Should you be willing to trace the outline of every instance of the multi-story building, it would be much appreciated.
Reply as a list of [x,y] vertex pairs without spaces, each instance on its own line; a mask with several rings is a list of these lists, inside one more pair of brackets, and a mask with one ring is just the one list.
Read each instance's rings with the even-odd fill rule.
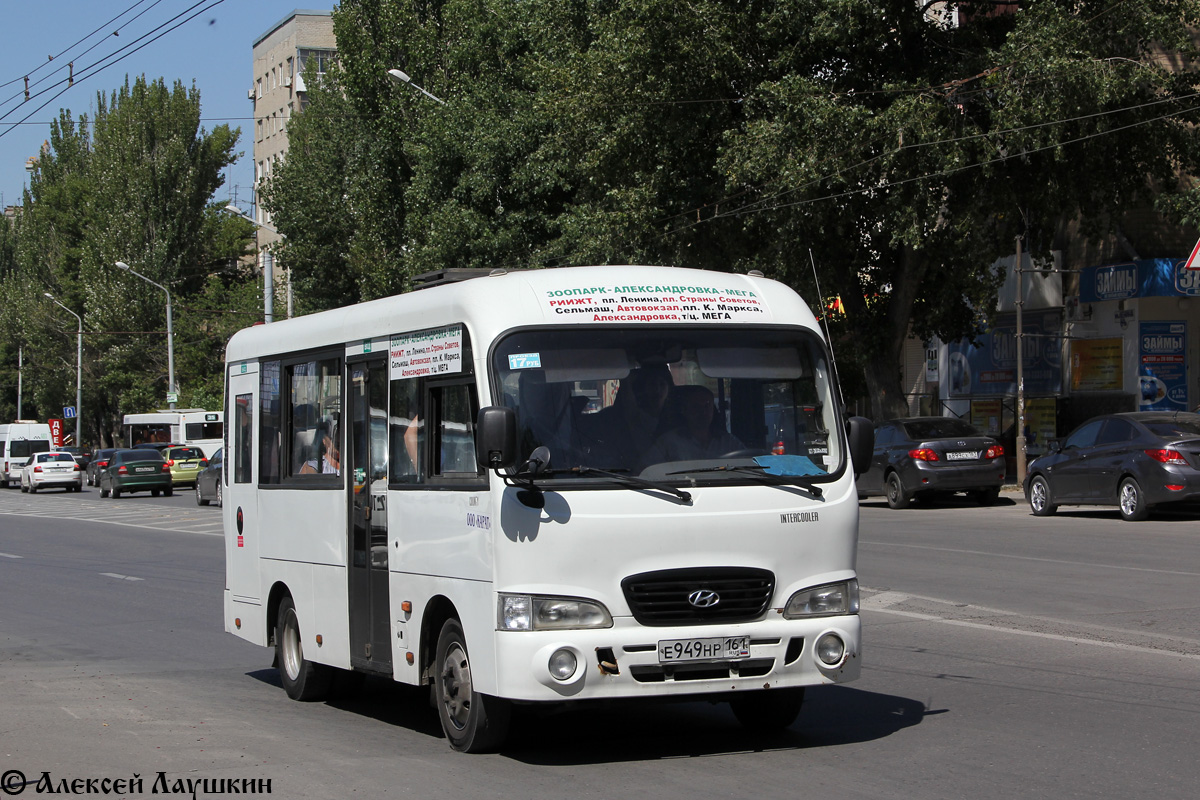
[[[253,42],[253,57],[254,81],[248,96],[254,106],[253,147],[256,195],[253,214],[258,223],[268,226],[272,223],[257,202],[257,188],[272,172],[285,155],[288,146],[287,124],[293,113],[301,109],[306,101],[306,69],[311,63],[318,81],[335,56],[336,48],[331,12],[326,10],[293,10]],[[270,229],[260,227],[257,241],[260,252],[280,238]]]

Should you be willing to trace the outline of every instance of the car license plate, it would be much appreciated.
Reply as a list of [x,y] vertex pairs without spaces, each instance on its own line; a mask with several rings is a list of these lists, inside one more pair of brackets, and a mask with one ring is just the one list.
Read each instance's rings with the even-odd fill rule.
[[948,460],[974,460],[979,458],[979,451],[960,451],[958,452],[947,452],[946,456]]
[[135,467],[134,471],[137,473],[151,473],[156,471],[154,467]]
[[719,661],[743,658],[749,656],[749,636],[670,640],[659,640],[658,649],[660,663],[669,663],[689,661]]
[[198,465],[194,464],[183,464],[180,468],[187,470],[192,470],[196,469]]

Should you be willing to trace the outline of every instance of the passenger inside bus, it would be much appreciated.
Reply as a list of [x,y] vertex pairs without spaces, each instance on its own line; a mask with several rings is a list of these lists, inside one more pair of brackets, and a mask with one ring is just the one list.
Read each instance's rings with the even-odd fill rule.
[[709,459],[744,449],[744,445],[738,438],[727,432],[721,419],[715,415],[714,395],[707,387],[700,385],[684,385],[676,388],[672,400],[678,415],[677,424],[662,434],[646,452],[641,462],[643,466],[664,462]]
[[612,405],[593,414],[583,415],[579,421],[587,444],[589,465],[609,469],[631,468],[639,463],[646,448],[663,432],[662,417],[665,404],[673,386],[672,374],[664,363],[634,369],[622,380]]
[[340,475],[340,450],[337,443],[338,429],[336,418],[331,417],[324,420],[318,427],[314,435],[313,446],[316,453],[316,457],[306,461],[300,470],[300,474],[331,474]]
[[542,445],[548,447],[551,453],[552,464],[559,467],[569,466],[574,454],[575,433],[572,419],[571,384],[564,382],[548,384],[542,371],[529,371],[520,376],[520,405],[518,411],[519,438],[522,452],[529,453],[536,447]]

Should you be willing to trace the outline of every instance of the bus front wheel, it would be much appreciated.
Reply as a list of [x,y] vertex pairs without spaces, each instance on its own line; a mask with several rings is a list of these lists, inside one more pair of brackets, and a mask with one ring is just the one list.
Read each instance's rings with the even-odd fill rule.
[[768,732],[780,731],[790,726],[797,718],[801,709],[804,697],[804,687],[764,690],[754,690],[730,698],[731,710],[742,725],[750,730]]
[[438,638],[434,678],[435,703],[443,729],[452,748],[457,751],[471,753],[494,751],[502,744],[507,734],[511,710],[509,703],[499,698],[481,694],[474,690],[469,656],[462,627],[458,620],[452,618],[445,622]]
[[309,701],[321,700],[327,695],[333,674],[332,667],[307,661],[304,657],[299,623],[292,598],[286,596],[279,604],[275,635],[276,660],[282,684],[288,696],[294,700]]

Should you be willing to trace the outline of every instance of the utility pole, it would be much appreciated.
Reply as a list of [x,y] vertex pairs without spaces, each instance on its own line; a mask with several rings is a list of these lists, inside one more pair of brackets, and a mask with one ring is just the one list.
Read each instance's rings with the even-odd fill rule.
[[1017,235],[1016,240],[1016,319],[1017,381],[1017,406],[1015,439],[1017,479],[1018,485],[1023,486],[1026,475],[1025,431],[1025,400],[1023,374],[1024,349],[1023,344],[1023,280],[1022,243],[1023,235]]

